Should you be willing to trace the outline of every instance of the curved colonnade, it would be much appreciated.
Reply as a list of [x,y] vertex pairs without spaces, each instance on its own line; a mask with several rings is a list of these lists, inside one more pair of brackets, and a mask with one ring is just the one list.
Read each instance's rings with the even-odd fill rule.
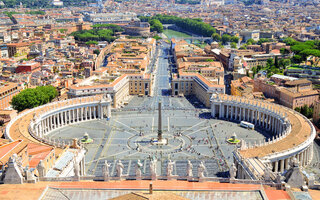
[[21,139],[25,142],[33,142],[46,144],[60,148],[64,148],[66,144],[62,143],[58,143],[45,136],[50,132],[54,130],[70,124],[92,120],[105,118],[109,119],[111,116],[111,97],[104,98],[103,96],[91,96],[87,97],[77,98],[51,103],[28,110],[21,113],[8,124],[5,131],[5,136],[12,141],[19,139]]
[[264,176],[265,170],[269,168],[273,172],[283,172],[290,168],[291,161],[295,158],[299,161],[302,167],[308,165],[312,159],[313,153],[312,146],[316,133],[315,129],[310,121],[305,117],[299,113],[291,109],[275,104],[259,100],[253,100],[235,96],[231,96],[222,94],[218,95],[214,94],[211,99],[211,112],[212,116],[227,120],[246,121],[251,123],[258,127],[267,131],[273,136],[267,141],[251,144],[241,140],[241,147],[234,154],[234,158],[238,171],[238,178],[249,178],[258,179]]

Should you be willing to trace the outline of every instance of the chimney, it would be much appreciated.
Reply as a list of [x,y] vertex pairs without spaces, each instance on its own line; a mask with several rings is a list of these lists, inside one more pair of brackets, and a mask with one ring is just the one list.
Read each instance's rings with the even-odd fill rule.
[[152,181],[149,185],[149,194],[153,194],[153,184]]

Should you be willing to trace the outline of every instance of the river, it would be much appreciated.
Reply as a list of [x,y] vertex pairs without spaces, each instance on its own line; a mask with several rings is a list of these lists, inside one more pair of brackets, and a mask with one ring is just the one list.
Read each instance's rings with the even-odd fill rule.
[[163,34],[167,36],[168,39],[179,37],[181,38],[182,37],[190,37],[192,36],[185,33],[176,31],[169,29],[165,29],[163,32]]
[[[163,32],[163,33],[167,38],[171,40],[173,38],[191,37],[192,37],[191,35],[181,32],[169,29],[165,29]],[[206,43],[202,43],[198,40],[195,40],[194,43],[195,44],[200,47],[203,48],[206,46]],[[191,43],[191,41],[189,40],[185,40],[189,43]]]

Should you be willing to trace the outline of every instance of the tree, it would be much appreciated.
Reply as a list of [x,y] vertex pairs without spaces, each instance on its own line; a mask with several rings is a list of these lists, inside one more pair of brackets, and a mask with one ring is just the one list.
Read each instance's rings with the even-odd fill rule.
[[150,31],[155,31],[159,33],[162,33],[163,31],[163,26],[161,22],[157,19],[153,19],[149,21],[150,27]]
[[114,32],[120,32],[124,31],[120,26],[113,24],[96,24],[92,26],[94,30],[95,29],[110,29]]
[[70,34],[73,36],[74,36],[75,40],[84,42],[93,41],[103,41],[112,42],[116,39],[115,34],[115,30],[111,29],[93,29],[91,30],[87,30],[77,31]]
[[242,45],[239,49],[245,50],[246,48],[247,50],[247,44],[243,44],[245,45]]
[[100,50],[99,49],[95,49],[93,52],[94,54],[99,55],[100,54]]
[[299,43],[301,44],[297,44],[295,45],[290,47],[291,51],[292,51],[297,54],[298,54],[302,51],[306,49],[312,49],[313,47],[313,46],[303,43]]
[[212,59],[205,59],[205,62],[214,62],[214,60]]
[[222,35],[222,42],[224,45],[228,43],[229,41],[230,43],[231,37],[231,36],[227,34],[223,34],[225,35]]
[[231,44],[231,48],[237,48],[237,43],[233,42]]
[[251,45],[257,43],[251,38],[249,39],[248,39],[246,43],[247,45]]
[[273,59],[272,58],[268,58],[270,59],[267,59],[267,67],[271,67],[274,63]]
[[290,59],[280,59],[279,63],[279,67],[283,69],[284,69],[291,64],[291,63]]
[[230,39],[231,42],[238,43],[239,42],[239,38],[236,36],[232,36]]
[[266,38],[260,38],[258,42],[256,43],[260,45],[261,45],[261,44],[266,42],[270,42],[270,40]]
[[162,39],[159,35],[155,35],[153,38],[157,40],[161,40]]
[[155,19],[159,20],[161,23],[166,24],[174,24],[180,28],[189,32],[199,35],[207,37],[211,37],[213,33],[217,32],[216,31],[211,25],[201,21],[197,19],[184,18],[176,17],[178,16],[156,14],[158,15],[156,15],[152,17],[139,16],[140,20],[143,21],[149,21]]
[[281,48],[280,51],[280,52],[282,55],[286,55],[290,53],[290,51],[289,50],[285,48]]
[[299,112],[303,115],[308,118],[312,118],[313,112],[313,107],[309,107],[309,106],[305,104],[303,107],[297,107],[296,106],[295,111]]
[[11,104],[14,109],[19,111],[19,112],[24,110],[27,109],[33,108],[47,103],[53,100],[58,94],[56,88],[50,85],[48,86],[41,86],[34,88],[29,88],[24,90],[17,95],[12,98]]
[[298,42],[296,40],[290,37],[285,38],[283,41],[283,42],[287,44],[286,45],[292,46],[296,44]]
[[89,46],[92,45],[98,45],[98,42],[96,41],[89,41],[85,43],[85,44]]
[[293,62],[296,63],[301,63],[302,61],[302,57],[299,55],[294,55],[292,59]]
[[215,41],[220,42],[222,38],[221,37],[218,33],[213,33],[211,37],[212,37],[213,41]]
[[279,68],[279,64],[278,57],[276,55],[274,62],[275,67],[278,68]]

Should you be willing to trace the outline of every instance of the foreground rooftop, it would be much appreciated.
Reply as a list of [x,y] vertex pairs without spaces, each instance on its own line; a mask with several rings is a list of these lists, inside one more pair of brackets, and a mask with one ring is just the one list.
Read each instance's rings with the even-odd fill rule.
[[[7,199],[13,199],[17,200],[22,199],[35,199],[52,198],[56,195],[61,195],[60,191],[64,192],[69,195],[82,191],[83,195],[89,194],[94,195],[98,195],[106,194],[111,195],[113,192],[119,196],[123,194],[127,194],[133,192],[140,192],[147,193],[149,187],[150,181],[120,181],[104,182],[83,181],[79,182],[39,182],[35,184],[11,185],[0,185],[0,194],[5,195]],[[191,197],[193,194],[208,197],[209,193],[215,196],[221,194],[228,199],[228,195],[235,195],[240,192],[243,195],[257,193],[264,191],[268,199],[290,199],[290,197],[286,191],[278,190],[267,187],[262,188],[260,185],[242,184],[219,183],[215,182],[203,182],[171,181],[162,181],[158,180],[152,182],[155,196],[158,196],[160,192],[168,194],[168,193],[177,194],[184,194]]]

